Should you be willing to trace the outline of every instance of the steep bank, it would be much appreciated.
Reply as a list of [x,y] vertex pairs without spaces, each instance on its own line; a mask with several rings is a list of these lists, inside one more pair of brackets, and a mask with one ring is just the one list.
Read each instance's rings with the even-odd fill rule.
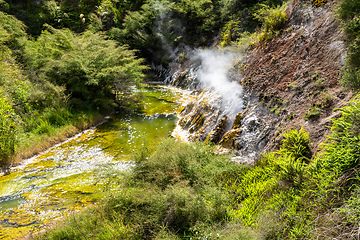
[[283,133],[285,129],[304,127],[309,132],[313,150],[317,149],[318,145],[325,140],[325,136],[329,131],[329,119],[339,116],[339,111],[332,110],[344,106],[353,94],[339,85],[340,71],[344,64],[346,52],[341,31],[339,27],[339,22],[334,15],[335,1],[329,1],[324,6],[318,7],[312,6],[311,2],[295,1],[288,6],[289,20],[281,34],[265,45],[256,48],[251,51],[240,81],[250,95],[256,98],[263,104],[277,114],[279,118],[271,135],[273,140],[268,143],[264,150],[270,150],[278,146],[280,139],[279,133]]
[[[311,149],[312,153],[316,152],[320,144],[325,141],[325,136],[329,133],[330,119],[338,117],[340,112],[334,109],[345,106],[354,94],[343,88],[339,83],[341,69],[344,65],[346,50],[344,46],[342,33],[334,12],[336,6],[334,1],[329,1],[323,6],[313,6],[311,2],[295,1],[287,7],[288,20],[281,33],[270,41],[255,44],[232,70],[231,80],[240,82],[244,89],[242,96],[238,101],[238,105],[244,105],[237,116],[235,124],[227,119],[220,105],[221,99],[217,99],[203,92],[190,104],[184,110],[179,124],[189,131],[189,139],[209,140],[222,146],[221,151],[236,150],[237,160],[241,162],[252,162],[258,158],[260,152],[264,152],[279,148],[283,134],[289,129],[299,129],[303,127],[310,133]],[[181,66],[179,72],[173,76],[172,83],[179,86],[198,86],[191,71]]]

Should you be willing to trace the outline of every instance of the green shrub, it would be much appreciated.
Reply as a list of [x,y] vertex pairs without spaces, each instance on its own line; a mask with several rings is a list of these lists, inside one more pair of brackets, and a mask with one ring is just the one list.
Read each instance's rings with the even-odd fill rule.
[[279,34],[282,29],[288,20],[288,16],[284,13],[287,6],[287,2],[279,1],[284,3],[280,6],[276,7],[273,1],[264,1],[253,6],[252,10],[248,10],[252,13],[253,18],[256,20],[255,24],[261,24],[261,28],[255,32],[250,33],[248,30],[241,33],[237,33],[239,37],[237,40],[238,45],[253,46],[253,45],[268,41]]
[[0,37],[0,42],[4,42],[12,49],[16,49],[21,47],[24,42],[26,38],[26,31],[25,33],[26,26],[20,21],[13,16],[10,15],[0,11],[0,30],[3,34],[5,34]]
[[358,96],[350,101],[349,106],[340,109],[343,115],[340,118],[332,120],[331,134],[328,138],[324,152],[321,156],[323,167],[341,173],[344,171],[357,165],[359,161],[360,157],[359,147],[360,145],[359,135],[360,131],[360,126],[359,122],[360,116],[360,103]]
[[282,146],[281,144],[280,152],[284,152],[289,154],[293,156],[296,160],[297,159],[304,157],[310,158],[311,157],[310,148],[309,133],[307,132],[302,128],[299,130],[295,130],[297,129],[290,130],[283,134],[284,138],[282,141]]
[[9,102],[5,97],[1,96],[3,94],[0,90],[0,165],[4,165],[8,164],[10,159],[12,158],[15,151],[16,141],[16,135],[18,127],[16,123],[16,116],[14,111]]
[[48,121],[40,120],[40,124],[38,125],[36,130],[37,134],[46,134],[50,133],[52,128],[51,127],[50,123]]
[[330,106],[333,100],[333,95],[332,95],[327,91],[325,91],[321,93],[322,101],[322,102],[326,108],[327,107]]
[[[306,178],[306,171],[308,159],[310,154],[309,147],[309,134],[303,129],[298,130],[291,130],[284,134],[285,138],[282,145],[278,151],[271,152],[264,154],[255,167],[244,174],[240,179],[239,183],[233,182],[227,185],[228,189],[233,192],[237,196],[233,204],[235,205],[241,205],[241,208],[235,208],[231,211],[233,219],[240,219],[245,226],[257,225],[257,221],[267,210],[272,209],[276,212],[278,208],[282,208],[283,214],[289,214],[298,206],[297,189],[301,189]],[[282,204],[281,198],[293,199]]]
[[261,4],[259,4],[259,9],[254,12],[254,18],[258,20],[262,23],[262,28],[258,36],[259,43],[260,42],[267,41],[278,35],[280,30],[281,30],[285,23],[287,22],[288,18],[284,11],[287,5],[285,3],[283,6],[275,7],[277,8],[272,8],[267,5]]
[[345,0],[347,1],[343,1],[340,5],[340,8],[338,9],[338,13],[341,19],[344,20],[348,20],[352,19],[360,13],[360,4],[358,0]]
[[304,117],[306,121],[313,120],[315,120],[319,118],[320,116],[321,111],[320,110],[317,106],[314,106],[312,107],[305,113],[305,117]]
[[[107,198],[102,204],[95,208],[87,211],[96,215],[86,220],[87,212],[77,217],[69,217],[66,225],[51,230],[42,237],[46,239],[64,238],[69,239],[97,239],[101,232],[108,233],[107,228],[112,231],[112,236],[120,236],[125,232],[129,238],[144,239],[158,238],[162,236],[182,237],[187,236],[197,239],[200,226],[208,228],[214,224],[222,224],[228,220],[228,207],[229,199],[222,187],[227,176],[234,176],[242,172],[246,171],[247,167],[233,163],[227,156],[216,156],[213,152],[213,148],[200,143],[186,144],[170,139],[161,144],[152,155],[145,149],[138,154],[135,159],[135,165],[130,175],[126,175],[125,182],[121,183],[122,189],[120,193]],[[100,222],[106,222],[105,226]],[[119,225],[124,226],[118,229]]]
[[344,69],[343,74],[341,80],[341,84],[355,91],[359,89],[360,89],[360,81],[359,76],[360,72],[353,67],[351,67],[351,63],[348,62],[348,66],[345,68]]
[[343,73],[342,82],[343,85],[357,91],[360,87],[359,79],[360,62],[359,58],[360,54],[360,47],[359,34],[360,22],[359,18],[360,14],[360,5],[359,1],[355,0],[346,0],[341,3],[338,12],[339,16],[343,21],[343,29],[345,33],[346,38],[345,43],[348,47],[346,61],[346,66]]
[[242,35],[239,34],[243,32],[243,30],[241,24],[242,23],[238,20],[230,20],[230,21],[226,23],[222,30],[221,35],[221,46],[225,46],[236,40]]
[[63,126],[73,117],[69,110],[65,108],[60,108],[58,109],[51,109],[50,113],[48,113],[47,118],[50,124],[54,126],[59,126],[57,127]]
[[357,224],[360,219],[360,207],[359,189],[357,186],[356,188],[353,192],[350,198],[346,200],[344,205],[339,209],[340,212],[344,214],[349,222]]

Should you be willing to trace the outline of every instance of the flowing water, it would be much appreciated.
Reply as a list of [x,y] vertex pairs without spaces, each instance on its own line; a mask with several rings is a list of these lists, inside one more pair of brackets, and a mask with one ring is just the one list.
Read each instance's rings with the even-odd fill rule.
[[171,90],[166,88],[153,86],[146,86],[140,91],[144,94],[141,100],[143,108],[141,112],[135,111],[124,111],[113,116],[106,122],[93,129],[88,130],[64,143],[52,148],[45,153],[25,162],[20,166],[11,170],[9,174],[0,176],[0,239],[16,239],[30,231],[35,230],[62,217],[70,212],[79,210],[95,202],[116,189],[116,171],[129,168],[131,164],[131,155],[138,149],[142,147],[152,148],[164,138],[172,133],[177,119],[176,114],[184,98],[184,92]]

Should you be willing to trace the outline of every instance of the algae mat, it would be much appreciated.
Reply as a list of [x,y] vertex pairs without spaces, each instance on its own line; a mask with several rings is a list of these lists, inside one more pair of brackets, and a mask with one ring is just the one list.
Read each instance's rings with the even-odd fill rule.
[[170,135],[175,126],[176,118],[176,112],[179,107],[179,102],[182,98],[182,92],[175,92],[165,88],[154,87],[143,87],[139,105],[136,110],[120,112],[113,116],[105,123],[53,148],[41,155],[26,162],[22,165],[12,170],[9,174],[0,176],[0,239],[16,239],[32,231],[37,230],[73,211],[79,210],[103,197],[113,191],[117,191],[118,181],[116,172],[131,168],[131,155],[141,147],[151,148],[161,141],[165,137]]

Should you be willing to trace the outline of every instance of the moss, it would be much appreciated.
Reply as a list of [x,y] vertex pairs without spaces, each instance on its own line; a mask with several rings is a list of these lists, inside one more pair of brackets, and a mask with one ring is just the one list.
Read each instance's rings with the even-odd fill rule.
[[284,109],[283,108],[279,108],[279,106],[277,105],[273,106],[275,107],[270,107],[269,110],[277,115],[279,115]]
[[299,86],[297,82],[295,81],[293,81],[289,83],[288,86],[289,89],[294,89],[295,90],[299,88]]
[[333,96],[328,92],[322,92],[321,94],[323,104],[324,102],[324,107],[328,107],[332,104],[333,98]]

